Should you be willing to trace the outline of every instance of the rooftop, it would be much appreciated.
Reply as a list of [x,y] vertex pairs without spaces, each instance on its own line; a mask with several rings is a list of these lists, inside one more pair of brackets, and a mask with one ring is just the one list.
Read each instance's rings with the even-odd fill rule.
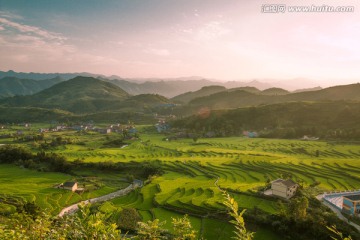
[[297,185],[295,182],[290,179],[284,181],[281,183],[288,187],[293,187],[291,186]]
[[75,182],[66,182],[62,185],[65,187],[72,187],[77,183]]
[[297,185],[293,180],[289,179],[285,180],[281,179],[277,179],[271,182],[272,183],[280,183],[286,186],[287,187],[291,187],[295,185]]
[[354,201],[360,201],[360,194],[355,194],[357,195],[346,195],[342,197],[346,197],[346,198],[351,200]]

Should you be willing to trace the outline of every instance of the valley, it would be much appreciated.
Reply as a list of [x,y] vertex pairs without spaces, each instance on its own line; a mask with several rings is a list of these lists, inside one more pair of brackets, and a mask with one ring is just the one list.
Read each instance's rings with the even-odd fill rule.
[[[39,135],[38,129],[47,128],[48,124],[36,123],[28,127],[20,126],[6,126],[0,133],[7,134],[12,137],[0,139],[0,145],[21,147],[33,154],[40,152],[63,155],[69,163],[69,170],[64,173],[48,172],[45,165],[34,162],[32,166],[25,160],[9,165],[1,165],[1,177],[2,193],[1,198],[33,202],[47,212],[58,214],[60,209],[71,204],[107,194],[125,187],[135,178],[141,178],[146,182],[143,187],[124,196],[96,205],[97,210],[109,213],[115,213],[125,208],[136,208],[144,221],[157,219],[168,222],[164,225],[170,228],[171,217],[189,214],[191,223],[198,234],[206,239],[228,239],[232,234],[232,226],[227,223],[226,211],[222,203],[224,200],[220,189],[225,189],[231,193],[241,208],[247,209],[246,218],[250,228],[256,232],[255,239],[264,239],[260,236],[266,235],[268,239],[281,239],[285,237],[280,231],[266,227],[264,219],[281,215],[281,201],[277,198],[265,196],[261,193],[268,188],[271,181],[280,178],[291,178],[301,186],[301,194],[307,196],[310,202],[318,194],[330,191],[355,190],[360,184],[358,175],[360,148],[357,143],[318,140],[314,141],[235,137],[221,138],[180,138],[176,140],[169,140],[166,135],[157,133],[155,127],[150,125],[132,126],[137,129],[135,137],[124,138],[124,134],[115,132],[104,134],[88,130],[75,131],[70,129],[53,132],[43,132],[41,139],[26,141],[26,136]],[[77,193],[54,188],[54,185],[70,180],[79,182],[88,191]],[[1,204],[2,214],[8,214],[17,210],[15,205],[9,203]],[[157,170],[146,178],[141,169],[148,164]],[[264,223],[251,217],[255,211],[263,218]],[[325,210],[328,216],[332,215],[331,210]],[[104,128],[110,124],[100,124],[98,126]],[[22,138],[16,135],[22,130]]]

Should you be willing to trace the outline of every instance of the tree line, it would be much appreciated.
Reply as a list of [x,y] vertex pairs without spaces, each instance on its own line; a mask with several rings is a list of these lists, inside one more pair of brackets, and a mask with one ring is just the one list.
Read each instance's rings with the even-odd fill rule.
[[65,156],[58,154],[41,151],[36,154],[22,147],[14,145],[6,145],[1,147],[0,148],[0,163],[16,164],[23,167],[40,171],[47,171],[71,174],[77,169],[95,169],[105,171],[112,171],[128,173],[132,173],[133,177],[139,177],[137,178],[147,179],[151,176],[158,175],[162,175],[164,172],[160,161],[126,162],[128,163],[120,162],[114,162],[110,161],[102,162],[84,162],[81,158],[71,162],[67,160]]
[[199,114],[189,117],[176,120],[171,123],[172,128],[188,131],[199,134],[201,136],[205,136],[209,133],[217,137],[234,136],[242,135],[244,131],[256,131],[260,137],[279,138],[300,138],[306,135],[329,139],[360,140],[360,103],[337,101],[339,102],[309,103],[301,102],[270,105],[263,106],[242,108],[229,110],[219,110],[209,111],[208,115]]

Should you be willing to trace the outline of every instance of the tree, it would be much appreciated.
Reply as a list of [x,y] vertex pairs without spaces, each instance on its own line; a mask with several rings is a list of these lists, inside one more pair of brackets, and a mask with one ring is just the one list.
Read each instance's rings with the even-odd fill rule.
[[307,209],[309,204],[308,199],[304,196],[300,198],[295,198],[290,201],[289,208],[289,215],[293,217],[296,220],[305,220],[307,215]]
[[225,196],[225,200],[223,203],[229,210],[229,215],[233,217],[235,219],[230,221],[235,227],[237,229],[233,232],[236,234],[236,238],[235,236],[234,239],[239,240],[252,240],[254,236],[254,233],[252,232],[247,231],[246,227],[245,226],[245,222],[243,216],[245,209],[243,210],[239,213],[238,203],[225,191],[223,191],[223,195]]
[[117,228],[116,224],[107,223],[107,216],[99,213],[94,214],[90,214],[89,207],[80,207],[80,214],[68,215],[63,218],[53,218],[49,215],[42,213],[35,218],[27,213],[14,214],[9,218],[1,222],[0,227],[0,239],[14,240],[19,239],[72,239],[76,240],[85,239],[120,240],[125,238],[121,237],[120,232]]
[[135,208],[126,208],[122,210],[119,215],[118,223],[117,223],[119,227],[120,228],[124,230],[135,231],[137,227],[137,223],[141,221],[141,217]]
[[164,239],[166,238],[162,235],[167,231],[162,228],[162,226],[166,223],[164,222],[159,223],[159,219],[155,219],[154,221],[147,221],[146,223],[140,222],[139,221],[138,226],[137,239],[142,240],[159,240]]
[[179,219],[172,218],[172,222],[174,231],[174,236],[175,234],[174,240],[195,240],[196,238],[196,233],[192,228],[191,223],[187,215],[183,215],[185,216],[182,218],[177,218]]

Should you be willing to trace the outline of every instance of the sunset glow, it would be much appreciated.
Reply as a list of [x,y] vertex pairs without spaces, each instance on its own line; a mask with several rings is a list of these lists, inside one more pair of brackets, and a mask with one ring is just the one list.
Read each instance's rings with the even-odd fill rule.
[[199,0],[167,1],[163,0],[139,1],[12,1],[0,0],[0,42],[1,70],[5,71],[10,70],[28,72],[88,72],[125,77],[162,77],[200,76],[208,78],[224,80],[246,80],[259,79],[267,81],[298,78],[312,79],[321,83],[344,83],[355,82],[359,80],[360,52],[360,1],[306,1],[282,0],[281,4],[292,5],[309,5],[354,6],[354,12],[348,13],[262,13],[262,5],[275,3],[272,1],[247,1],[239,0],[217,1]]

